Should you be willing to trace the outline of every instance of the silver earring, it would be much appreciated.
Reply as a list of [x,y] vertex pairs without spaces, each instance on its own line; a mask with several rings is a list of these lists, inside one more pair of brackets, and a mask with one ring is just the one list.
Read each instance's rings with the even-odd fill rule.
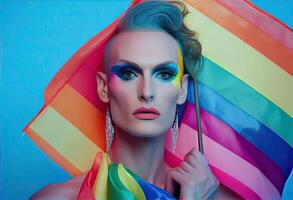
[[106,152],[109,152],[114,138],[114,132],[115,134],[114,128],[112,124],[111,116],[110,115],[110,110],[108,106],[106,114]]
[[175,120],[171,128],[171,133],[172,147],[172,151],[174,154],[175,150],[177,141],[178,133],[178,108],[176,108],[176,111]]

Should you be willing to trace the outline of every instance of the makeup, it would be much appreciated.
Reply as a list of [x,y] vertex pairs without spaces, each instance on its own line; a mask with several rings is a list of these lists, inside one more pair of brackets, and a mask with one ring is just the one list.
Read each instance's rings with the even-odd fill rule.
[[[157,79],[166,82],[171,82],[179,91],[181,87],[181,81],[183,74],[183,57],[180,48],[178,48],[178,66],[176,63],[170,62],[159,64],[160,65],[154,67],[152,71],[152,76]],[[115,64],[115,65],[111,67],[111,73],[110,77],[114,77],[111,75],[114,75],[120,79],[124,81],[130,81],[136,79],[139,75],[143,75],[143,72],[141,68],[136,64],[129,61],[122,61],[127,63]]]
[[153,77],[162,81],[169,82],[173,81],[176,77],[178,73],[178,68],[176,64],[174,63],[166,63],[168,64],[163,64],[156,67],[154,69],[152,73]]
[[[178,72],[178,66],[174,63],[166,63],[156,66],[152,71],[152,76],[163,81],[172,81],[177,78],[179,74],[180,76],[180,72]],[[132,80],[137,77],[138,77],[139,74],[142,74],[142,71],[138,66],[129,64],[125,63],[127,64],[117,64],[111,67],[111,72],[123,80]]]
[[137,75],[141,73],[141,69],[139,67],[131,65],[132,64],[117,64],[111,67],[111,72],[121,79],[125,81],[131,80],[135,79],[135,78],[139,76]]
[[153,120],[159,117],[160,116],[160,112],[158,111],[154,108],[149,108],[141,107],[137,109],[131,114],[133,114],[135,118],[142,120]]
[[181,81],[183,74],[184,70],[183,59],[182,53],[180,48],[178,48],[178,67],[179,72],[175,78],[173,79],[172,84],[174,84],[179,91],[181,88]]

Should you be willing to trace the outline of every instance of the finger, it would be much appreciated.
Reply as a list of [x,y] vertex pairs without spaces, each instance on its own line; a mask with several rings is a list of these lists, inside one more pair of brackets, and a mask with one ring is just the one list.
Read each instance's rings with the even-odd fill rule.
[[178,171],[173,169],[168,173],[167,174],[165,181],[165,190],[170,193],[170,194],[174,196],[178,196],[179,192],[180,184],[182,182],[182,178],[179,176],[183,176]]
[[196,152],[197,150],[199,152],[195,147],[191,149],[186,155],[187,156],[194,156],[194,155]]
[[196,159],[200,160],[200,161],[203,165],[204,166],[209,168],[208,162],[207,161],[202,153],[198,151],[196,151],[194,152]]
[[183,170],[189,173],[195,174],[194,173],[196,172],[196,168],[195,168],[187,162],[185,161],[181,162],[181,163],[179,167]]
[[192,156],[197,160],[201,160],[201,161],[205,160],[201,152],[195,148],[193,148],[190,153],[191,153]]
[[190,155],[186,155],[184,158],[184,161],[191,165],[192,167],[197,168],[199,164],[197,164],[197,161],[193,155],[189,154]]
[[198,168],[202,168],[200,169],[205,170],[205,168],[208,168],[209,169],[208,163],[207,162],[201,153],[195,148],[193,148],[184,158],[184,160],[193,166],[193,167]]
[[195,148],[194,147],[191,151],[191,153],[196,160],[199,160],[202,165],[209,168],[208,162],[207,161],[202,153]]
[[201,171],[206,171],[203,169],[207,167],[198,159],[193,155],[190,154],[190,155],[184,157],[184,161],[188,163],[190,165],[195,169]]
[[184,160],[198,170],[199,170],[203,173],[207,173],[213,176],[210,177],[214,179],[215,179],[206,159],[204,157],[201,152],[200,152],[195,148],[194,148],[189,151],[189,153],[185,156]]
[[[210,169],[208,164],[207,162],[201,153],[196,149],[192,149],[187,155],[184,160],[186,161],[183,161],[190,165],[196,170],[194,171],[189,171],[192,172],[197,177],[206,176],[208,181],[209,180],[214,184],[218,183],[217,182],[217,180]],[[181,167],[186,171],[188,171],[185,164],[182,165],[185,167]]]
[[193,162],[197,159],[196,158],[194,151],[194,148],[190,150],[184,157],[184,161],[187,161],[188,163],[189,160]]
[[183,177],[189,177],[193,175],[192,173],[185,170],[180,167],[178,167],[177,170]]

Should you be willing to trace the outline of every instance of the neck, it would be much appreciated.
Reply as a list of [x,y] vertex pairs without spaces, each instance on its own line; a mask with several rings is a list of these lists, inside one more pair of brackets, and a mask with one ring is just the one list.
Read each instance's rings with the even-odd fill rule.
[[165,134],[155,137],[137,137],[124,132],[122,130],[118,130],[115,134],[115,138],[111,147],[110,154],[111,161],[114,163],[123,163],[124,166],[139,175],[139,176],[152,183],[163,183],[165,175],[166,165],[164,161],[164,146]]

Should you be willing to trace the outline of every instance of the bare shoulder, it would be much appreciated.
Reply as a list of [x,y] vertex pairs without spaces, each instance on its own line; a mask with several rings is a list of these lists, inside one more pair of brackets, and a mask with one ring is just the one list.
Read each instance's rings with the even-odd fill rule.
[[63,200],[69,200],[76,199],[81,185],[82,181],[83,180],[85,175],[80,175],[82,176],[75,177],[64,183],[60,184],[51,184],[42,189],[33,195],[30,199],[33,200],[50,200],[54,199]]

